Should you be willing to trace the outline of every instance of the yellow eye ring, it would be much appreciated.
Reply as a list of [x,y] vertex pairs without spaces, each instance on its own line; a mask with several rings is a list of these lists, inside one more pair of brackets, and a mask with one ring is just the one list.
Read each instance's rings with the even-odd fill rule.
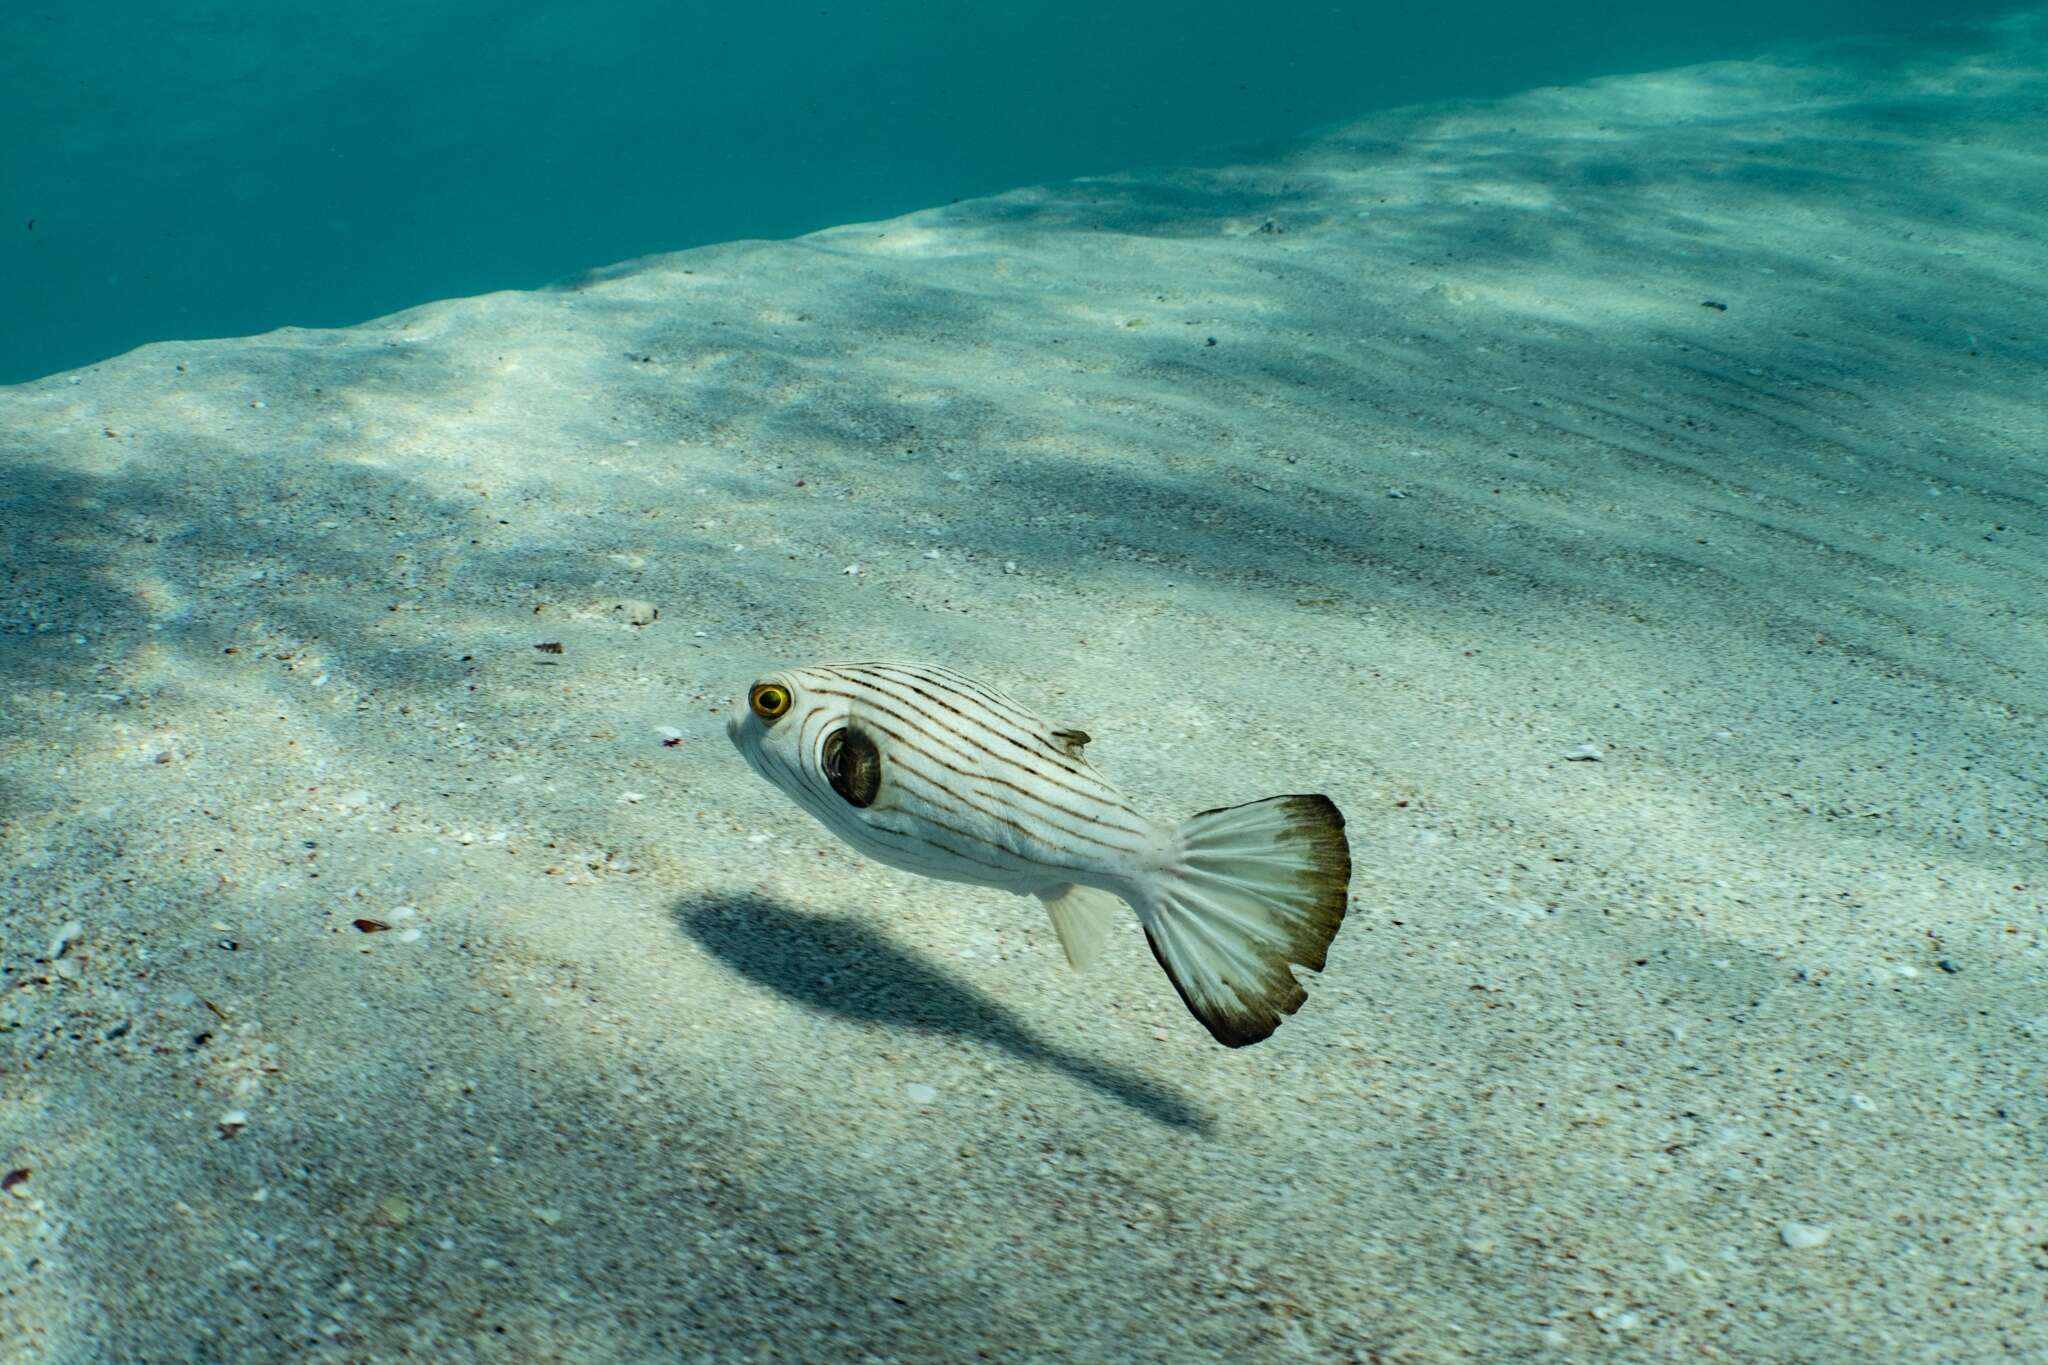
[[755,683],[749,694],[750,709],[765,722],[772,723],[788,712],[791,705],[791,697],[787,688],[771,682]]

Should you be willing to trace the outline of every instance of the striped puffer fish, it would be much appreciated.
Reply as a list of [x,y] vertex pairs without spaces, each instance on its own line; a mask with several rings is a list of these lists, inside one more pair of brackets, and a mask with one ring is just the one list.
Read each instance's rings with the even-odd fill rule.
[[752,768],[848,843],[877,861],[935,878],[1002,888],[1042,899],[1070,965],[1083,969],[1097,956],[1120,899],[1136,911],[1152,949],[1190,1011],[1218,1041],[1235,1048],[1264,1040],[1307,999],[1290,965],[1320,971],[1346,911],[1350,861],[1342,814],[1324,795],[1286,795],[1198,814],[1176,827],[1141,816],[1082,756],[1086,733],[1052,726],[1000,692],[940,666],[906,663],[836,663],[773,672],[750,687],[747,710],[728,721],[728,735]]

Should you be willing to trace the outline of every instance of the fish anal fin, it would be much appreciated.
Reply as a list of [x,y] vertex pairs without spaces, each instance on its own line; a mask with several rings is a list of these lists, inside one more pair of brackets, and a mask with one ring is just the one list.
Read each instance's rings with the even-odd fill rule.
[[1086,970],[1099,955],[1114,917],[1122,901],[1115,893],[1072,883],[1061,883],[1036,892],[1044,903],[1067,960],[1074,970]]

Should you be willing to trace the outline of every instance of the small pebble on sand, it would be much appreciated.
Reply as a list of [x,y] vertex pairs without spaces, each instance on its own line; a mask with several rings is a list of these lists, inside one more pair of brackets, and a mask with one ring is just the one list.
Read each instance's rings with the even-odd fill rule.
[[1602,760],[1604,756],[1601,750],[1591,743],[1583,743],[1564,753],[1563,757],[1568,761],[1593,762]]
[[1826,1228],[1797,1221],[1786,1221],[1779,1229],[1781,1239],[1787,1247],[1796,1250],[1805,1250],[1819,1247],[1829,1239],[1830,1233]]
[[906,1085],[905,1092],[910,1101],[915,1104],[923,1105],[932,1103],[938,1097],[936,1088],[928,1084],[919,1082]]

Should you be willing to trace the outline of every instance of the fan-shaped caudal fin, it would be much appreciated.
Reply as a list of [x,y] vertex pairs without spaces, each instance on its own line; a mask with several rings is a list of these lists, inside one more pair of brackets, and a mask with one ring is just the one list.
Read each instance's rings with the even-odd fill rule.
[[1320,972],[1346,910],[1351,864],[1341,811],[1323,795],[1288,795],[1198,814],[1181,827],[1182,858],[1142,888],[1137,907],[1153,950],[1187,1006],[1219,1042],[1236,1048],[1264,1040],[1307,998],[1291,969],[1295,964]]

